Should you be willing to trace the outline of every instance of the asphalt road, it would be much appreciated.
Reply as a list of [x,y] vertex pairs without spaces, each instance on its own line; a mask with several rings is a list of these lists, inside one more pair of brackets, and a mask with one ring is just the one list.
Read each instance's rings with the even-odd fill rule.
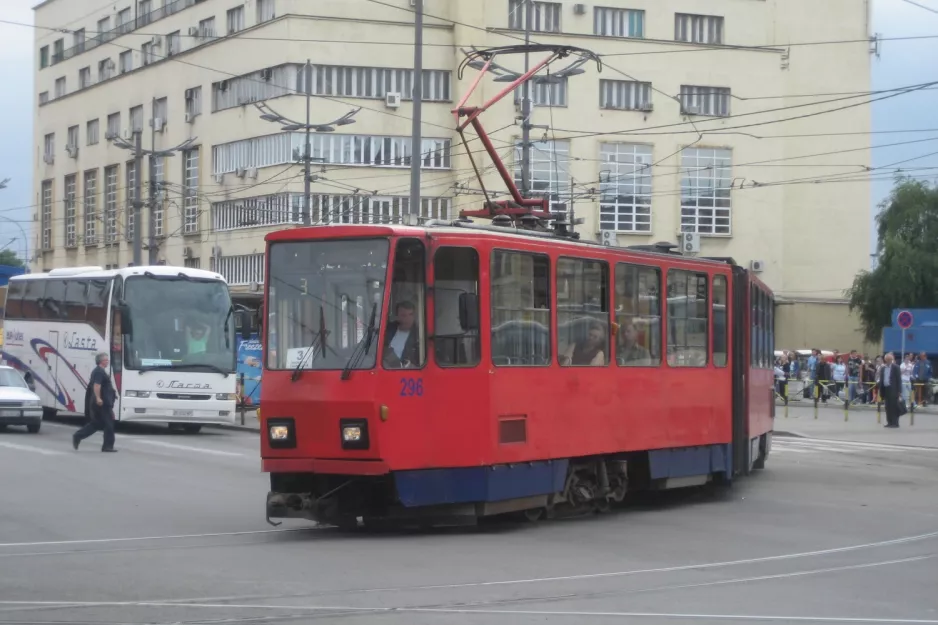
[[606,515],[532,525],[502,523],[482,528],[423,532],[351,533],[294,522],[273,529],[262,519],[267,482],[259,470],[256,433],[214,430],[191,436],[144,428],[118,433],[119,454],[101,454],[99,436],[86,441],[78,453],[70,448],[71,425],[48,422],[36,437],[12,429],[0,434],[0,623],[267,623],[428,624],[629,623],[708,624],[725,623],[938,623],[938,449],[778,438],[767,469],[726,489],[703,489],[644,499]]

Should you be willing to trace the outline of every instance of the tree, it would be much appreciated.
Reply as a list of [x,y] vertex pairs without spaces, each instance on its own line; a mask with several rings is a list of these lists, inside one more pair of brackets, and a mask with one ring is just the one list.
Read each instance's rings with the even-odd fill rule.
[[921,181],[899,178],[891,194],[880,206],[882,210],[876,220],[878,240],[878,265],[871,271],[862,271],[855,277],[852,287],[846,291],[851,311],[857,310],[866,339],[871,342],[879,342],[884,328],[891,324],[891,311],[897,308],[927,308],[938,307],[938,188]]
[[0,265],[18,267],[23,267],[24,265],[23,261],[18,257],[14,251],[7,249],[0,250]]

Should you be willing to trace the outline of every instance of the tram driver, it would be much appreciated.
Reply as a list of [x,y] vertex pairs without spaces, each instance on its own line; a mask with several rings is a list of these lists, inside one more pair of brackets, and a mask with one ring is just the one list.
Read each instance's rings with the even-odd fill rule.
[[384,366],[392,368],[404,368],[418,365],[420,361],[419,344],[419,330],[416,325],[416,307],[411,301],[403,300],[395,304],[395,321],[388,323],[384,341]]

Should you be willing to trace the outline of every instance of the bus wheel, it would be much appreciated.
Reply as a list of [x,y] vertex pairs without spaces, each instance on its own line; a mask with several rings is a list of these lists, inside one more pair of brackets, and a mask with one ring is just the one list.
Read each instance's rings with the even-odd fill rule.
[[31,424],[27,425],[27,429],[28,433],[33,434],[35,434],[39,432],[41,427],[41,423],[34,423],[36,424]]

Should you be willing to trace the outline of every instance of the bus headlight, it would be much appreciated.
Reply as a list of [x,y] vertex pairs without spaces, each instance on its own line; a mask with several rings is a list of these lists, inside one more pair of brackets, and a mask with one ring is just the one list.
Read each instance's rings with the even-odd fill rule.
[[233,393],[216,393],[216,399],[220,401],[237,401],[237,395]]
[[276,418],[267,420],[268,442],[269,446],[275,449],[292,448],[296,447],[295,426],[293,418]]
[[340,425],[341,441],[342,449],[347,450],[367,450],[370,446],[368,427],[368,423],[366,419],[340,419]]
[[151,391],[145,391],[125,390],[125,397],[142,398],[146,398],[150,397]]

